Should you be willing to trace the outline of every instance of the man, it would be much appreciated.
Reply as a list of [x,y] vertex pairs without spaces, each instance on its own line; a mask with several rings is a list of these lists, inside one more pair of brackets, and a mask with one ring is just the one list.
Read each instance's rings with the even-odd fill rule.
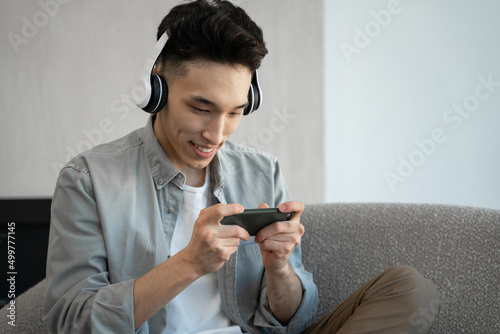
[[[260,62],[267,52],[261,30],[242,10],[228,2],[199,0],[174,7],[159,26],[158,39],[166,32],[169,37],[153,72],[164,78],[169,91],[159,112],[152,115],[146,126],[117,141],[97,147],[73,159],[61,171],[54,194],[47,268],[47,287],[43,317],[51,332],[72,333],[271,333],[330,332],[333,321],[338,328],[350,322],[371,328],[378,320],[365,322],[345,313],[346,309],[365,317],[366,311],[376,314],[370,304],[380,305],[394,291],[402,291],[393,299],[404,300],[408,315],[431,297],[416,299],[416,295],[433,295],[432,286],[410,268],[400,268],[384,274],[368,285],[341,309],[313,328],[318,295],[310,273],[306,272],[301,263],[300,240],[305,230],[299,221],[305,205],[290,200],[277,160],[268,154],[227,142],[253,103],[249,98]],[[257,207],[278,207],[283,212],[296,212],[291,221],[270,224],[252,237],[242,227],[219,224],[224,217]],[[366,302],[366,295],[374,299]],[[376,319],[388,320],[384,315]]]

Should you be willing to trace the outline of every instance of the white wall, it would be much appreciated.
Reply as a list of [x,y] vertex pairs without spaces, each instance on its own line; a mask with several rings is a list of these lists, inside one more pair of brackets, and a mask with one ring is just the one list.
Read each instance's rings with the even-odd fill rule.
[[[280,157],[293,197],[309,203],[327,201],[424,202],[500,207],[500,137],[498,133],[500,97],[500,2],[493,0],[470,1],[466,0],[358,0],[307,1],[299,0],[236,0],[264,29],[270,52],[260,72],[264,95],[263,109],[246,119],[232,139],[270,151]],[[0,197],[49,197],[52,193],[58,168],[76,153],[97,143],[110,141],[144,125],[147,115],[133,106],[127,94],[135,80],[153,44],[157,24],[176,1],[80,1],[64,0],[16,1],[0,0],[0,155]],[[484,80],[493,82],[490,92],[481,84]],[[461,116],[455,112],[456,105],[465,105]],[[58,7],[42,7],[44,3],[59,3]],[[390,22],[382,13],[392,10]],[[359,30],[372,35],[364,39]],[[434,147],[428,140],[434,132]],[[13,42],[13,33],[21,38]]]
[[466,0],[399,0],[369,0],[359,1],[337,0],[325,2],[325,121],[326,201],[357,202],[414,202],[456,204],[500,208],[500,61],[500,2],[493,0],[470,1]]
[[[172,0],[136,1],[83,1],[61,0],[17,1],[0,0],[0,28],[2,39],[0,43],[0,153],[0,197],[51,197],[58,170],[72,156],[97,144],[116,139],[145,124],[148,116],[132,104],[129,92],[154,44],[157,25],[173,5],[181,2]],[[234,1],[246,10],[263,29],[270,53],[266,58],[259,73],[264,92],[264,104],[257,113],[244,119],[233,140],[272,152],[279,157],[293,197],[307,203],[323,201],[324,196],[323,125],[323,2],[319,0],[305,2],[301,0],[251,1]],[[312,152],[307,158],[302,157],[302,152]]]

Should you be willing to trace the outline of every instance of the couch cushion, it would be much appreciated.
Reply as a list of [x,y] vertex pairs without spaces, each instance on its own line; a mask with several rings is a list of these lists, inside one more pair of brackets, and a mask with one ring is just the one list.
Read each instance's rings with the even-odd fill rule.
[[12,320],[8,316],[12,311],[8,309],[9,303],[0,310],[0,334],[15,333],[31,334],[32,333],[47,333],[48,331],[46,327],[41,320],[42,316],[42,309],[45,290],[45,279],[29,289],[15,299],[15,328],[8,323]]
[[442,301],[441,312],[432,332],[439,333],[485,333],[500,333],[500,230],[500,210],[453,206],[417,204],[339,204],[309,205],[303,215],[302,221],[306,229],[302,244],[304,266],[312,272],[319,287],[320,301],[318,317],[333,309],[359,287],[375,275],[394,265],[411,265],[437,285]]

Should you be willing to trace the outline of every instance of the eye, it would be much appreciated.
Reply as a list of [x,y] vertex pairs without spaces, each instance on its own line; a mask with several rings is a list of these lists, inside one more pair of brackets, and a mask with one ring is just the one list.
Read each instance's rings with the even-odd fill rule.
[[204,109],[202,109],[198,108],[193,106],[192,108],[197,112],[200,113],[207,113],[211,111]]

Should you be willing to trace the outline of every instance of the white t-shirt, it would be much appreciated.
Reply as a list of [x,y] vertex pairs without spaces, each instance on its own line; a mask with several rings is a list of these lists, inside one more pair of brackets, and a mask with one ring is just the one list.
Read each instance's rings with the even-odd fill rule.
[[[167,328],[166,333],[186,333],[209,334],[224,333],[241,334],[241,329],[237,326],[230,326],[230,320],[222,311],[217,277],[217,273],[211,273],[199,278],[178,295],[167,306]],[[207,166],[205,184],[201,187],[183,186],[183,200],[174,231],[171,246],[171,255],[175,254],[187,246],[191,238],[194,224],[201,210],[207,207],[208,203],[209,189],[209,171]]]

